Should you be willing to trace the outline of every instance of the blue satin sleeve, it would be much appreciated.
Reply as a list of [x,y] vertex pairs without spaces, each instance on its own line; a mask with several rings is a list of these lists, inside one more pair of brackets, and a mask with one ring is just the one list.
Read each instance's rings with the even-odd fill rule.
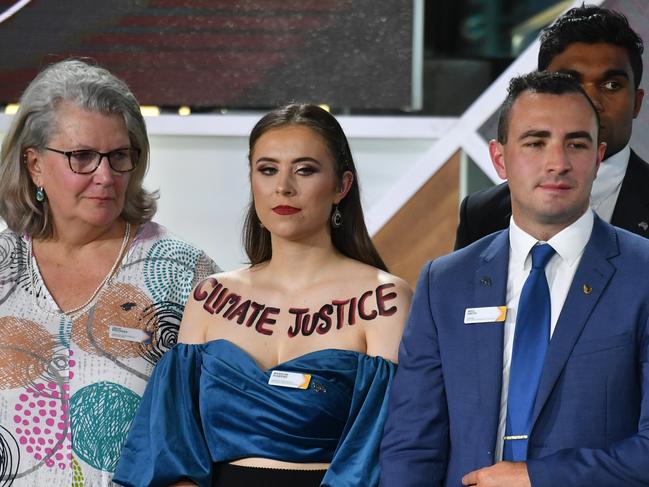
[[371,357],[359,354],[357,371],[351,406],[347,421],[330,465],[320,487],[375,487],[379,485],[380,476],[379,457],[379,447],[387,414],[390,388],[396,368],[395,364],[380,357]]
[[204,437],[199,410],[199,386],[202,360],[201,345],[178,344],[161,358],[153,372],[123,448],[113,481],[118,484],[130,487],[165,486],[187,478],[200,486],[211,486],[212,459]]

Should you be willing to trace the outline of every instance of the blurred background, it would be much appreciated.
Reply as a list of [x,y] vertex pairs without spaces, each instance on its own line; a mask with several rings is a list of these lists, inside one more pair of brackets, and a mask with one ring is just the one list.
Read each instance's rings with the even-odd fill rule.
[[[496,182],[485,145],[495,132],[495,120],[509,77],[535,69],[538,32],[578,1],[531,0],[114,0],[109,2],[80,0],[34,1],[0,0],[0,140],[7,129],[23,89],[42,67],[66,57],[89,58],[128,82],[143,107],[152,144],[151,165],[145,185],[161,191],[157,221],[207,251],[226,270],[246,264],[240,238],[241,221],[248,201],[247,134],[263,112],[289,101],[306,101],[325,105],[338,117],[349,138],[359,171],[365,212],[373,238],[392,271],[413,283],[423,262],[452,250],[459,202],[464,195]],[[645,42],[649,41],[649,2],[642,0],[589,1],[624,12]],[[642,157],[649,158],[649,148],[637,124],[649,126],[646,109],[635,125],[633,146]]]

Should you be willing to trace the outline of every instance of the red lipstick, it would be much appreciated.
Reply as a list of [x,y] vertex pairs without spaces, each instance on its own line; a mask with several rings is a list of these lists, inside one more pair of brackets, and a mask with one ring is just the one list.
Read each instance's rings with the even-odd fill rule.
[[275,206],[272,210],[276,213],[280,215],[291,215],[297,213],[301,211],[301,209],[290,206],[284,205]]

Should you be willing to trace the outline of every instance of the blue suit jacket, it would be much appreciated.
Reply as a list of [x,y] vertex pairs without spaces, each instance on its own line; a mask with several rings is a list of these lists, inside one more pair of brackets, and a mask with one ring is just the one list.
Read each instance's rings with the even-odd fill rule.
[[[649,486],[649,241],[612,226],[596,217],[592,235],[579,264],[549,346],[535,405],[528,450],[528,469],[533,487],[586,486],[590,487]],[[390,410],[381,450],[382,487],[435,486],[459,486],[465,473],[493,464],[499,415],[502,378],[503,323],[463,324],[466,307],[505,306],[510,237],[507,230],[484,238],[466,248],[427,264],[421,273],[399,354],[399,366],[391,393]]]

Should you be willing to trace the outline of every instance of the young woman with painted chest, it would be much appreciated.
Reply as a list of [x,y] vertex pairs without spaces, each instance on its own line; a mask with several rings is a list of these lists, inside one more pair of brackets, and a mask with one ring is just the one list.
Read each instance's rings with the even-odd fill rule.
[[251,132],[249,157],[252,198],[244,229],[245,248],[252,264],[247,268],[211,276],[196,286],[185,311],[178,344],[173,354],[158,367],[126,445],[118,471],[118,480],[127,485],[200,485],[365,486],[378,485],[378,450],[386,409],[387,396],[411,295],[406,283],[387,272],[368,235],[363,219],[356,171],[346,138],[334,116],[314,105],[291,104],[265,115]]

